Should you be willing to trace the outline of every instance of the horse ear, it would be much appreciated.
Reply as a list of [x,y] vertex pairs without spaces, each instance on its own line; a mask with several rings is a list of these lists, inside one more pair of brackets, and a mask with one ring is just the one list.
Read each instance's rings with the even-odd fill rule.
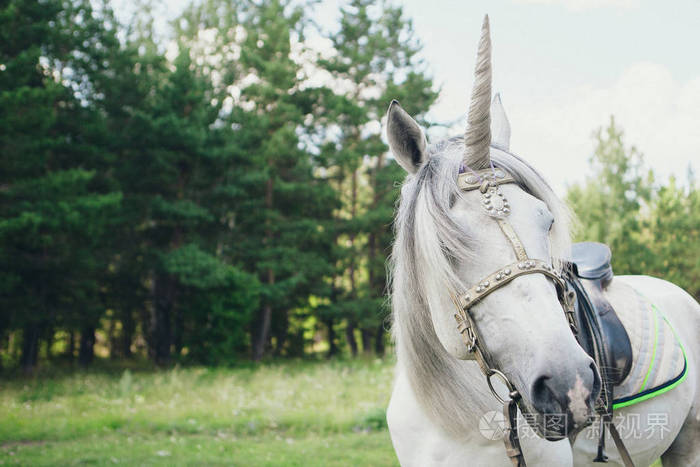
[[492,100],[490,112],[491,114],[491,133],[492,137],[491,141],[491,145],[499,149],[507,151],[509,150],[510,138],[510,125],[500,98],[500,94],[497,93]]
[[410,173],[415,173],[427,158],[426,150],[427,142],[423,131],[414,119],[402,108],[397,100],[393,100],[390,105],[387,114],[387,137],[391,151],[397,161],[404,169]]

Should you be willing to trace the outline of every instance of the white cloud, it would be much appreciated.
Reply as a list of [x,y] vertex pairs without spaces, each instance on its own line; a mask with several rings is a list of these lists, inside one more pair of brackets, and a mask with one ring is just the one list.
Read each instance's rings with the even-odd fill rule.
[[618,8],[629,9],[638,7],[640,4],[640,0],[515,0],[516,3],[525,4],[535,4],[560,5],[572,11],[581,11],[602,8]]
[[610,85],[596,87],[590,85],[573,87],[547,99],[515,96],[515,102],[504,102],[511,121],[513,137],[510,148],[525,157],[544,173],[561,194],[565,185],[584,179],[589,170],[588,162],[594,147],[592,133],[594,129],[608,124],[610,115],[614,115],[618,126],[623,129],[625,144],[636,146],[644,155],[647,164],[663,179],[672,174],[683,178],[689,163],[697,169],[700,165],[700,76],[681,83],[675,80],[667,68],[656,63],[640,62],[630,66]]

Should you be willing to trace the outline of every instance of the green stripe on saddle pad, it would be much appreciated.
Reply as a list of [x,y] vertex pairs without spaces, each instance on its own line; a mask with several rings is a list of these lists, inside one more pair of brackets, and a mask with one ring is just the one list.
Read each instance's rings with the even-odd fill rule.
[[616,397],[613,403],[613,409],[618,409],[639,403],[669,391],[679,385],[687,377],[687,360],[685,351],[675,331],[661,311],[647,299],[637,292],[640,308],[631,307],[633,310],[626,314],[624,321],[632,344],[634,359],[634,363],[629,375],[620,385],[615,388]]

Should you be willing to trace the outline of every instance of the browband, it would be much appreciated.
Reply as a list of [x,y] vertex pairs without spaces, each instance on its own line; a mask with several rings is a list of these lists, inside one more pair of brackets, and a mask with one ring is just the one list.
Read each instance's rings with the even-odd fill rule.
[[508,183],[515,183],[514,178],[500,168],[492,169],[486,169],[475,171],[470,171],[458,174],[458,185],[460,189],[467,191],[478,189],[482,185],[483,181],[487,179],[497,185]]

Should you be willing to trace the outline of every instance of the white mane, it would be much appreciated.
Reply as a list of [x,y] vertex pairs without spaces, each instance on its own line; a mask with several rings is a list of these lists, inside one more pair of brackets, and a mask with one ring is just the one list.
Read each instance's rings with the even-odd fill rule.
[[[431,310],[436,313],[455,313],[450,293],[456,294],[467,289],[453,271],[454,258],[467,261],[474,256],[475,241],[450,217],[450,209],[456,199],[462,195],[457,185],[457,176],[464,152],[463,137],[457,137],[432,145],[428,150],[430,156],[416,174],[408,176],[402,188],[399,207],[395,220],[396,237],[390,262],[391,273],[392,327],[399,363],[405,369],[418,401],[436,424],[457,438],[466,426],[472,427],[478,417],[487,410],[486,406],[467,406],[467,393],[474,393],[470,369],[475,363],[458,360],[448,354],[436,336],[431,319]],[[569,231],[570,219],[568,210],[539,173],[516,155],[491,147],[491,159],[494,165],[507,170],[524,190],[546,203],[556,220],[550,235],[553,262],[569,257],[570,242]]]

